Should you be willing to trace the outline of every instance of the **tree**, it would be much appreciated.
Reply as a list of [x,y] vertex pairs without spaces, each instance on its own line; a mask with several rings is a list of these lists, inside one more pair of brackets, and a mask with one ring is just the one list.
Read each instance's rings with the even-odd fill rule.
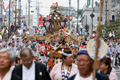
[[[58,5],[57,11],[60,11],[62,14],[62,11],[66,11],[66,13],[69,9],[69,7],[59,6]],[[75,8],[71,7],[71,10],[74,11],[75,11]]]
[[78,10],[78,16],[82,16],[82,13],[83,9],[79,9],[81,10]]

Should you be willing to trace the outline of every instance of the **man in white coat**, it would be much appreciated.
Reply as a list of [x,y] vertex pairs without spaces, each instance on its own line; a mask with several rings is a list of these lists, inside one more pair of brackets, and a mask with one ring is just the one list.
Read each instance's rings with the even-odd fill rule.
[[67,49],[67,48],[63,50],[65,51],[62,51],[62,61],[63,59],[62,63],[59,63],[54,66],[50,73],[50,76],[52,80],[66,80],[70,77],[78,72],[77,66],[74,64],[72,64],[73,57],[71,56],[73,56],[72,53],[69,48]]

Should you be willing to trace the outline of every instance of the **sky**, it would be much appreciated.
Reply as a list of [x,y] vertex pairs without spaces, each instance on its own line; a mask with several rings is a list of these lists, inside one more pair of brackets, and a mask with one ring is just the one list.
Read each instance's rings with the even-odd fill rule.
[[[31,6],[33,6],[31,9],[31,11],[35,10],[36,6],[36,1],[39,1],[40,14],[44,15],[48,15],[50,11],[50,7],[52,4],[53,3],[58,2],[58,5],[61,6],[65,6],[69,7],[69,0],[31,0]],[[26,13],[26,3],[28,7],[28,0],[21,0],[23,12],[23,15],[27,14]],[[87,2],[87,0],[79,0],[79,9],[83,8],[83,7]],[[77,9],[77,0],[71,0],[71,7],[75,7],[73,8]],[[7,6],[9,1],[9,0],[4,0],[5,2],[6,7]],[[15,0],[10,0],[12,1],[13,1]],[[98,0],[93,0],[96,1]],[[18,0],[18,1],[19,1],[20,0]],[[91,2],[92,2],[92,1],[91,0]],[[27,13],[28,13],[28,12],[27,11]]]
[[[58,2],[58,5],[61,6],[65,6],[69,7],[69,0],[39,0],[40,5],[39,3],[40,7],[40,14],[44,15],[48,15],[50,11],[50,7],[52,4],[53,3]],[[71,0],[71,7],[75,7],[73,8],[77,9],[77,0]],[[82,6],[88,1],[86,0],[80,0],[80,8],[84,7]],[[36,4],[36,0],[31,0],[31,6],[34,6]],[[27,0],[26,1],[27,3]],[[32,10],[32,9],[31,8],[31,10]]]
[[[41,0],[41,3],[43,7],[41,8],[40,9],[40,13],[42,14],[49,13],[50,9],[50,7],[52,4],[53,3],[58,2],[59,7],[60,6],[64,6],[69,7],[69,0]],[[71,0],[71,7],[75,7],[73,8],[77,9],[77,0]],[[80,0],[80,5],[79,3],[80,7],[81,9],[85,4],[87,1],[88,0]],[[45,7],[46,5],[47,7],[48,8]]]

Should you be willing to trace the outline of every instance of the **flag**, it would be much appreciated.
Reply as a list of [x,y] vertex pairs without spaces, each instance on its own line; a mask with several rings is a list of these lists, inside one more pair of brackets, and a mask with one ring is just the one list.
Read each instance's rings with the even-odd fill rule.
[[43,22],[42,15],[39,15],[39,20],[37,21],[39,21],[38,25],[41,26],[43,26],[44,20]]
[[42,19],[42,15],[39,15],[39,19]]
[[90,0],[87,0],[87,6],[90,6]]

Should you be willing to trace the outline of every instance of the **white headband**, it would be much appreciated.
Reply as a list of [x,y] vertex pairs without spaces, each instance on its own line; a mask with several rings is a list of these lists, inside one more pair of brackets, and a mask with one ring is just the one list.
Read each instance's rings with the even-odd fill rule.
[[69,54],[62,52],[63,55],[68,56],[73,56],[73,54]]
[[64,51],[63,53],[64,49],[62,49],[62,54],[66,56],[73,56],[73,54],[64,53]]

